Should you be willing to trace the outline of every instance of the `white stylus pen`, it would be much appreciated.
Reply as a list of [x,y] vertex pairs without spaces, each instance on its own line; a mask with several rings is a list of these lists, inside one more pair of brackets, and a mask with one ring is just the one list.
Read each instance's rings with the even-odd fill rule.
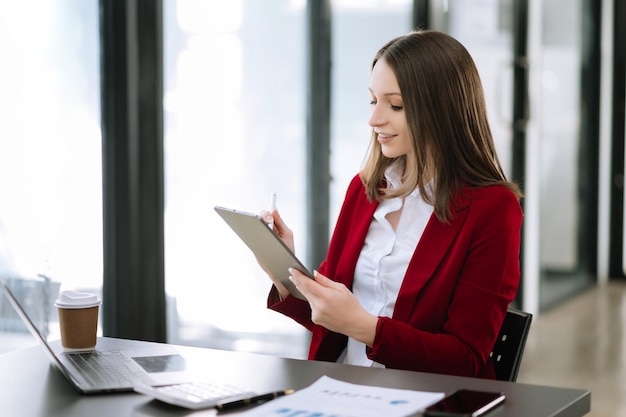
[[271,229],[273,229],[274,224],[273,217],[273,212],[276,208],[276,202],[277,194],[276,192],[272,192],[271,196],[270,207],[270,213],[272,213],[272,221],[271,219],[268,223],[268,227]]

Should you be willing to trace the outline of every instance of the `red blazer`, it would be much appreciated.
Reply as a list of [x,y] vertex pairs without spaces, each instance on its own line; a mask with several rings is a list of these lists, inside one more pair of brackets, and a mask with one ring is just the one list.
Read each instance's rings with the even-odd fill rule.
[[[494,344],[506,312],[517,291],[520,279],[519,251],[521,226],[523,214],[518,200],[512,192],[503,186],[491,186],[477,189],[466,188],[451,205],[453,216],[449,224],[441,223],[433,213],[410,261],[400,290],[392,317],[379,317],[373,346],[366,349],[369,358],[387,367],[428,372],[489,378],[496,378],[489,354]],[[368,202],[363,184],[357,174],[350,184],[330,243],[327,258],[318,269],[320,273],[351,288],[356,264],[378,202]],[[347,344],[347,337],[312,324],[309,303],[290,296],[281,301],[274,286],[268,296],[268,307],[294,319],[312,332],[309,354],[309,359],[335,362]]]

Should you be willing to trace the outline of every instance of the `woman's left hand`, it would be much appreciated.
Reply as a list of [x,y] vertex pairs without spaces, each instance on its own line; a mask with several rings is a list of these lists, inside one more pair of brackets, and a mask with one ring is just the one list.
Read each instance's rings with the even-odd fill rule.
[[311,279],[299,271],[291,268],[289,271],[291,275],[290,278],[297,288],[306,298],[310,305],[312,313],[311,320],[316,324],[335,332],[347,335],[372,347],[374,339],[378,317],[372,315],[365,310],[354,295],[345,285],[332,280],[315,271],[313,279]]

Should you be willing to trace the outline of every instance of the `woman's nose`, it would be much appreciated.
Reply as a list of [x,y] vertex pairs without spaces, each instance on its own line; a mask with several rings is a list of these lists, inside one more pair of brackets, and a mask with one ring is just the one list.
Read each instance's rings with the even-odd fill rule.
[[379,107],[378,105],[373,105],[368,122],[371,127],[381,126],[381,125],[385,124],[386,120],[383,113]]

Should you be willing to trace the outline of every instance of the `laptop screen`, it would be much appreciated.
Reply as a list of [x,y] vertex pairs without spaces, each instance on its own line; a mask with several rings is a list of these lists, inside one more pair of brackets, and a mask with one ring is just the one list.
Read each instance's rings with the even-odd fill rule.
[[30,316],[16,296],[5,281],[0,278],[0,319],[6,323],[7,330],[17,330],[21,328],[13,321],[18,317],[39,343],[43,346],[45,351],[53,362],[63,373],[67,375],[65,368],[56,356],[45,337]]

